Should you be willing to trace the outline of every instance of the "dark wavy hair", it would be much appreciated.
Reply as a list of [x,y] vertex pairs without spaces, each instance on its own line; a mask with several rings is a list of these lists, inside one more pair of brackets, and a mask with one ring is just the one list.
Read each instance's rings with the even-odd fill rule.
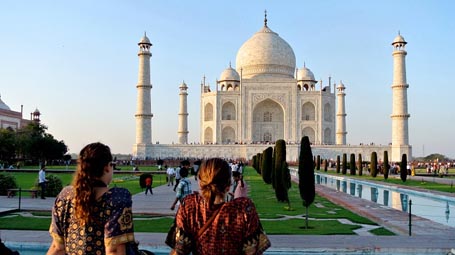
[[199,181],[201,193],[205,200],[209,202],[210,207],[213,206],[216,195],[224,195],[227,187],[231,185],[231,170],[227,162],[219,158],[213,158],[209,159],[202,164],[200,170],[198,171]]
[[101,143],[97,142],[86,145],[81,151],[77,163],[77,168],[72,185],[75,191],[75,214],[77,219],[81,220],[82,223],[86,223],[90,221],[94,204],[96,199],[93,188],[95,180],[99,180],[103,174],[105,166],[111,163],[113,158],[109,147]]

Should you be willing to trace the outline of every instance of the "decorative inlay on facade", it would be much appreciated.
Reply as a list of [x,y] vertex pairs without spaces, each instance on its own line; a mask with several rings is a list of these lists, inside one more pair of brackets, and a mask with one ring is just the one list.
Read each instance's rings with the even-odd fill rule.
[[286,107],[287,104],[285,100],[284,100],[286,96],[284,93],[278,94],[260,93],[254,93],[252,96],[252,101],[253,105],[256,105],[257,103],[262,101],[266,99],[272,99],[278,102],[284,107]]

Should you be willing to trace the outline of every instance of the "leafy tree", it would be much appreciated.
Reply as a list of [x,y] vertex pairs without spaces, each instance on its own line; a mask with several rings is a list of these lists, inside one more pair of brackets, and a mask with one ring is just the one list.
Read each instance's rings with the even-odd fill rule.
[[424,156],[424,161],[446,161],[450,160],[449,158],[444,155],[437,153],[433,153],[435,154],[431,154],[425,157]]
[[267,184],[271,184],[272,182],[271,177],[272,179],[272,159],[273,149],[272,147],[268,147],[263,151],[262,164],[262,177],[265,183]]
[[22,128],[17,131],[16,136],[17,147],[16,148],[16,156],[20,158],[25,158],[33,160],[35,162],[44,162],[47,160],[57,159],[61,159],[66,152],[68,151],[67,147],[63,141],[58,141],[50,134],[46,133],[47,128],[45,125],[35,122],[30,122],[29,124]]
[[355,155],[356,154],[352,153],[350,155],[350,175],[355,175],[356,173],[355,159]]
[[16,136],[15,131],[11,128],[9,127],[5,129],[0,129],[0,161],[5,161],[9,163],[15,158],[16,144]]
[[340,155],[337,155],[336,166],[336,173],[340,173]]
[[342,164],[342,174],[345,175],[347,174],[347,154],[345,153],[343,153]]
[[376,177],[377,175],[378,170],[377,169],[377,154],[376,152],[372,152],[370,162],[370,173],[372,177]]
[[400,177],[403,182],[405,182],[407,178],[407,156],[408,155],[404,154],[403,153],[402,158],[400,165]]
[[362,176],[363,172],[363,167],[362,158],[362,154],[359,153],[358,158],[358,164],[359,176]]
[[314,165],[312,152],[310,142],[308,137],[304,136],[301,140],[301,145],[299,159],[299,167],[298,171],[299,177],[299,187],[300,195],[303,201],[303,205],[306,209],[306,228],[308,228],[308,207],[314,202],[315,194],[314,169]]
[[386,179],[387,181],[389,172],[390,167],[388,157],[388,151],[384,151],[383,170],[384,168],[384,179]]

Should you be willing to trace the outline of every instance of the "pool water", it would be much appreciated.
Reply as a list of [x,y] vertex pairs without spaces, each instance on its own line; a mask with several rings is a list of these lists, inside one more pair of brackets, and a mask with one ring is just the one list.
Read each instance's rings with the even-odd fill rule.
[[387,207],[406,212],[410,209],[412,214],[439,223],[455,228],[455,217],[451,213],[455,212],[455,197],[450,197],[427,192],[423,192],[400,188],[395,186],[391,186],[379,184],[337,176],[333,176],[324,174],[316,173],[315,179],[316,183],[336,190],[348,194],[380,204]]

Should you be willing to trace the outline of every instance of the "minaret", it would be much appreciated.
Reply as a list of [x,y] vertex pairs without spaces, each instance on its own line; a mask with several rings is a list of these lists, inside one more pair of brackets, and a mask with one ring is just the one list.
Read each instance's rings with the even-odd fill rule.
[[336,132],[336,145],[346,145],[346,137],[347,133],[346,128],[346,117],[347,115],[345,111],[345,88],[341,80],[337,87],[337,104],[336,125],[337,123]]
[[151,90],[152,86],[150,80],[150,61],[151,55],[150,49],[152,45],[147,37],[145,33],[138,44],[139,48],[138,56],[139,58],[139,67],[137,89],[137,110],[135,115],[136,121],[136,143],[133,147],[133,155],[140,159],[145,159],[151,157],[152,142],[151,137],[151,118],[154,116],[151,112]]
[[184,81],[183,82],[178,89],[180,89],[179,98],[180,104],[178,116],[178,140],[180,144],[187,144],[188,142],[188,122],[187,101],[187,97],[188,95],[187,90],[188,88]]
[[405,58],[407,54],[405,47],[407,43],[399,32],[392,43],[393,49],[393,76],[392,91],[393,95],[392,106],[392,113],[391,117],[392,121],[392,137],[391,160],[396,162],[401,161],[402,154],[407,154],[408,159],[412,158],[411,151],[411,147],[409,146],[408,125],[408,119],[411,115],[408,113],[407,98],[407,90],[409,86],[406,79],[406,67]]

